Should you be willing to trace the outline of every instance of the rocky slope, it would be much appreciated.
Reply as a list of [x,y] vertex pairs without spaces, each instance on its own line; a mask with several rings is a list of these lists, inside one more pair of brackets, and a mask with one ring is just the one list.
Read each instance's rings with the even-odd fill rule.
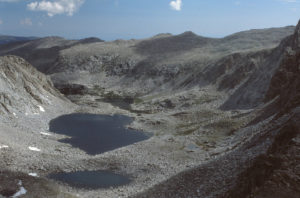
[[[48,127],[47,123],[51,118],[61,114],[74,106],[54,87],[49,77],[46,76],[38,71],[31,65],[22,58],[15,56],[4,56],[0,58],[0,132],[1,136],[0,143],[0,197],[12,197],[23,188],[30,192],[21,196],[30,197],[70,197],[68,193],[60,192],[56,184],[46,181],[45,179],[35,178],[29,175],[24,168],[34,169],[38,169],[36,165],[32,166],[31,163],[35,164],[39,160],[43,161],[50,156],[45,157],[47,148],[55,146],[55,142],[50,143],[43,138],[42,132]],[[39,155],[37,151],[42,151],[43,154]],[[22,165],[26,165],[21,169]]]
[[20,113],[31,114],[35,113],[38,114],[45,111],[44,107],[49,106],[55,100],[65,100],[63,96],[54,88],[52,83],[48,77],[38,71],[23,59],[15,56],[6,56],[0,58],[0,113],[2,116],[7,114],[16,116]]

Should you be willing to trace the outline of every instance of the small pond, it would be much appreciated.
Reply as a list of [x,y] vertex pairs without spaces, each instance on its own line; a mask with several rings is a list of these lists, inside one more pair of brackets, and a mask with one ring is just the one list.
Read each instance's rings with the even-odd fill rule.
[[49,178],[57,180],[67,184],[73,187],[80,188],[94,189],[103,188],[115,187],[125,185],[129,183],[130,183],[130,179],[128,177],[113,173],[114,172],[104,171],[78,171],[80,172],[62,173],[56,173],[49,175]]
[[105,115],[87,114],[78,113],[74,114],[64,115],[52,120],[49,124],[49,130],[55,133],[62,134],[72,137],[70,138],[62,139],[61,142],[68,143],[75,147],[79,148],[83,150],[87,153],[91,155],[101,154],[101,153],[122,147],[141,141],[148,139],[151,135],[146,133],[126,128],[125,126],[131,123],[133,119],[127,116],[119,115]]

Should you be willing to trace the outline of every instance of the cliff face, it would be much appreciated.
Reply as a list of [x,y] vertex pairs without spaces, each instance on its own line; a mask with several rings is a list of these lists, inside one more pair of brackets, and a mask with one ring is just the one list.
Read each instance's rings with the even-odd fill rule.
[[283,59],[282,60],[279,67],[276,71],[272,78],[268,91],[265,97],[265,101],[269,101],[277,97],[276,101],[278,108],[282,111],[279,113],[283,114],[300,105],[300,23],[299,23],[296,30],[294,34],[290,39],[290,44],[286,46]]
[[5,56],[0,58],[0,114],[5,115],[3,114],[15,115],[18,113],[26,114],[39,113],[45,111],[45,107],[49,106],[53,100],[63,100],[61,94],[54,88],[50,79],[43,74],[39,72],[33,67],[23,59],[15,56]]
[[240,178],[241,180],[240,185],[231,192],[228,197],[239,197],[242,195],[249,198],[254,198],[288,197],[295,198],[300,196],[299,190],[300,182],[300,122],[300,21],[296,28],[294,35],[288,38],[288,42],[286,42],[285,49],[282,60],[280,61],[279,66],[272,78],[267,92],[265,96],[265,102],[270,102],[263,110],[263,114],[268,115],[274,115],[273,121],[269,124],[279,123],[282,118],[287,118],[287,122],[283,126],[281,130],[276,134],[275,138],[267,152],[255,159],[251,167],[241,174]]

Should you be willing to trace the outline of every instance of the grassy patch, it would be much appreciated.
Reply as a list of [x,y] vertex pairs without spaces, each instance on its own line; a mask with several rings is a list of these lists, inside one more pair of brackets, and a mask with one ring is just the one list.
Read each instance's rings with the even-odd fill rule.
[[217,132],[221,132],[225,135],[231,135],[237,130],[241,127],[243,126],[243,122],[238,120],[233,120],[229,118],[224,118],[226,119],[219,120],[217,121],[204,126],[204,128],[205,128],[216,131]]
[[158,94],[154,95],[150,95],[142,97],[142,100],[145,101],[151,101],[153,99],[157,98],[162,97],[162,94]]
[[201,97],[195,99],[194,102],[194,103],[198,105],[202,104],[209,103],[217,99],[217,96],[205,95],[204,95],[200,96]]
[[134,98],[134,104],[139,104],[144,102],[144,100],[140,98]]
[[108,100],[122,99],[121,98],[123,97],[119,95],[114,93],[115,92],[111,91],[110,92],[103,94],[103,97]]
[[205,142],[202,141],[204,140],[197,140],[195,143],[196,145],[200,147],[204,150],[207,151],[211,149],[211,148],[215,148],[216,142],[216,141],[220,140],[216,137],[213,138],[211,137]]
[[176,126],[176,135],[183,136],[192,134],[194,132],[199,129],[199,123],[183,123]]
[[100,96],[104,94],[105,89],[101,87],[98,85],[94,85],[93,88],[92,88],[88,90],[88,94],[96,96]]
[[178,134],[176,135],[184,136],[189,135],[196,131],[199,127],[196,127],[194,128],[187,129],[176,133]]

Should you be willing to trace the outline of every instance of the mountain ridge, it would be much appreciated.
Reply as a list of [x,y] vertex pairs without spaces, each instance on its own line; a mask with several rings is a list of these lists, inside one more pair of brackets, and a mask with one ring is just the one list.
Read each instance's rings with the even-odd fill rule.
[[26,37],[16,36],[4,35],[0,35],[0,45],[1,45],[14,42],[28,41],[37,39],[39,37]]

